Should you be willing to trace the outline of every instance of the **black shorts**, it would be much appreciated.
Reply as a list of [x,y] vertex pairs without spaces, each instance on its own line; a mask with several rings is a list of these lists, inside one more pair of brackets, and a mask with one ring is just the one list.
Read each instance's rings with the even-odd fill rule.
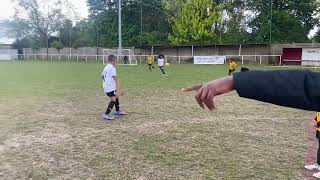
[[235,71],[237,69],[229,69],[229,73],[231,73]]
[[159,66],[160,69],[163,69],[165,67],[163,66]]
[[116,95],[116,91],[113,91],[106,93],[108,97],[115,97]]

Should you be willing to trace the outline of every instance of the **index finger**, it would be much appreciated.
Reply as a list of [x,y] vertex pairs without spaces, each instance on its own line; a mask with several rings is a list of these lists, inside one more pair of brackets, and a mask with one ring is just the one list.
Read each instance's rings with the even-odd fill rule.
[[203,85],[196,85],[194,86],[180,89],[184,92],[195,91],[196,91],[200,89]]

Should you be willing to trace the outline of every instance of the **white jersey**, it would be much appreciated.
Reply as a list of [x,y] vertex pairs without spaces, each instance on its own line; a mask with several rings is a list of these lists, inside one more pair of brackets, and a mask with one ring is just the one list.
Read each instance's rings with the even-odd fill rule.
[[163,58],[159,58],[158,61],[158,66],[164,66],[164,62],[165,60]]
[[111,64],[107,64],[104,69],[102,73],[103,78],[104,80],[103,79],[103,84],[104,92],[107,93],[111,92],[116,90],[116,83],[114,78],[116,75],[116,68]]

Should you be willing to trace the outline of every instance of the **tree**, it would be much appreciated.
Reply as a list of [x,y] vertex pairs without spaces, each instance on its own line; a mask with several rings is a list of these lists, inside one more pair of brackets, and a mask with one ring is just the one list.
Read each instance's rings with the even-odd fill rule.
[[63,23],[60,29],[59,30],[59,36],[60,40],[65,47],[72,47],[75,42],[79,37],[79,30],[75,27],[73,26],[73,22],[71,20],[67,19],[63,22]]
[[[255,15],[251,22],[249,22],[249,26],[252,30],[252,37],[251,41],[254,41],[258,43],[264,43],[269,42],[270,36],[270,20],[271,22],[271,26],[272,42],[275,43],[308,42],[308,35],[310,31],[318,22],[315,16],[318,7],[319,7],[316,0],[298,0],[277,1],[273,0],[271,5],[269,0],[267,4],[264,0],[249,0],[248,9]],[[270,13],[272,8],[272,14]]]
[[59,55],[60,54],[60,50],[64,48],[63,44],[61,44],[63,43],[59,41],[55,41],[51,43],[51,47],[52,47],[58,50]]
[[225,3],[223,3],[222,10],[223,8],[225,18],[223,19],[222,20],[221,26],[223,26],[216,30],[219,30],[221,43],[234,44],[239,44],[248,42],[249,38],[249,33],[247,30],[248,28],[246,16],[245,17],[246,6],[245,2],[240,0],[235,0]]
[[318,29],[318,30],[312,39],[314,42],[319,43],[320,43],[320,29]]
[[17,2],[17,6],[15,8],[15,14],[13,20],[5,23],[8,29],[8,35],[17,39],[26,39],[24,38],[33,39],[34,43],[42,47],[47,47],[47,53],[48,55],[49,38],[58,32],[65,18],[65,16],[62,12],[63,5],[61,0],[53,0],[49,2],[41,0],[14,0]]
[[169,39],[172,43],[177,45],[184,44],[210,44],[217,41],[217,35],[213,28],[214,24],[218,21],[221,15],[216,3],[211,0],[191,0],[181,4],[181,10],[172,17],[169,20],[172,29],[172,33],[169,35]]
[[[162,4],[162,0],[155,0],[151,1],[147,0],[138,0],[134,1],[130,0],[122,0],[122,29],[123,45],[126,46],[142,45],[165,44],[168,42],[168,35],[169,27],[167,22],[165,16]],[[96,27],[96,34],[98,34],[100,42],[103,46],[110,47],[117,46],[118,42],[118,7],[117,1],[108,1],[92,0],[88,0],[88,2],[90,13],[89,22],[95,26],[92,27]]]

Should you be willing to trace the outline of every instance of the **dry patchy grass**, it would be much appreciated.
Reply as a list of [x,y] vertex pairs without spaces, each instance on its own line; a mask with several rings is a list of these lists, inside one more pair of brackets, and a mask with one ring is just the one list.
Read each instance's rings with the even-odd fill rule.
[[123,107],[129,112],[128,116],[118,118],[111,122],[101,121],[99,112],[103,112],[108,100],[98,91],[79,92],[65,98],[43,98],[10,99],[10,101],[0,101],[0,179],[7,179],[303,179],[303,166],[307,151],[308,121],[311,116],[308,112],[280,107],[250,100],[241,99],[234,93],[218,98],[219,109],[212,113],[208,113],[198,108],[191,94],[183,94],[173,90],[149,89],[141,91],[129,90],[126,95],[121,101]]

